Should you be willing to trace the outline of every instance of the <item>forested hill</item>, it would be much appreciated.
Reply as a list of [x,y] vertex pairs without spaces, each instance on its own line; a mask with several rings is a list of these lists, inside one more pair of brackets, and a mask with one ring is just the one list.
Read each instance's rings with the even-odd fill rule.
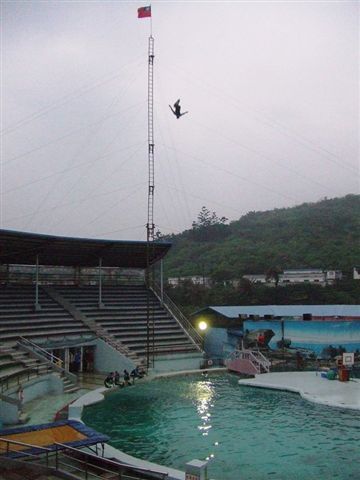
[[164,276],[206,275],[218,280],[237,278],[244,274],[257,273],[264,273],[270,269],[310,268],[339,269],[350,276],[353,266],[360,266],[360,195],[348,195],[342,198],[328,199],[313,203],[306,203],[299,206],[262,212],[250,212],[236,221],[226,224],[226,219],[217,217],[214,212],[209,212],[204,206],[197,219],[193,224],[193,228],[178,235],[173,235],[165,238],[173,242],[173,246],[164,261]]

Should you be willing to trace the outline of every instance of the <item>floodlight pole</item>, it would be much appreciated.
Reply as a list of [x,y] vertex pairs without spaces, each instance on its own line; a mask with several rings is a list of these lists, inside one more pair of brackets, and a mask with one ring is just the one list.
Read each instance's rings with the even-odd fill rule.
[[[146,275],[147,297],[147,339],[146,360],[147,368],[150,368],[150,360],[152,355],[152,364],[154,361],[154,321],[150,324],[151,311],[150,298],[150,288],[152,283],[151,278],[151,267],[153,259],[154,237],[155,226],[154,223],[154,191],[155,187],[154,178],[154,142],[153,119],[153,76],[154,54],[154,38],[150,33],[148,44],[148,193],[147,216],[147,256]],[[151,350],[151,325],[152,327],[152,339],[153,347]]]

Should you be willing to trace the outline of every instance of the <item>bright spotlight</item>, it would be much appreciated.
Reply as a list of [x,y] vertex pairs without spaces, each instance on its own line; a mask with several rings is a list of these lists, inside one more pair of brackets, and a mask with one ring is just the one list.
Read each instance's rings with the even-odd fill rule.
[[201,331],[205,331],[206,330],[208,326],[206,322],[204,321],[200,321],[198,325],[198,326]]

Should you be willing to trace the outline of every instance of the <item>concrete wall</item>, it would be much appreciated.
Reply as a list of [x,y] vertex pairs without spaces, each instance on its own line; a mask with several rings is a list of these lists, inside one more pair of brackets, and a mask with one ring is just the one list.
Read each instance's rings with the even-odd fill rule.
[[214,359],[226,359],[235,349],[238,343],[238,338],[232,335],[228,335],[227,328],[209,328],[206,332],[204,340],[204,347],[207,357]]
[[94,364],[95,370],[99,372],[108,373],[117,370],[122,374],[123,370],[127,369],[129,372],[135,368],[135,363],[127,358],[119,352],[102,340],[97,338],[96,342],[96,346]]
[[[52,374],[48,374],[31,380],[21,384],[23,391],[23,402],[24,404],[32,400],[43,396],[50,393],[55,394],[62,394],[64,388],[62,380],[56,375]],[[19,417],[20,413],[18,406],[1,400],[0,403],[0,421],[5,425],[10,425],[19,423]],[[18,401],[18,385],[8,391],[6,395]]]
[[2,428],[2,425],[7,425],[18,424],[19,414],[18,406],[15,404],[8,403],[4,401],[0,400],[0,428]]
[[198,369],[200,368],[200,365],[203,359],[203,355],[200,353],[195,353],[191,354],[183,354],[163,356],[159,357],[155,359],[154,373],[173,372],[178,371]]
[[51,374],[44,376],[31,380],[27,383],[23,385],[24,397],[23,403],[26,403],[32,400],[40,397],[50,393],[59,395],[63,393],[64,388],[62,380],[56,375]]

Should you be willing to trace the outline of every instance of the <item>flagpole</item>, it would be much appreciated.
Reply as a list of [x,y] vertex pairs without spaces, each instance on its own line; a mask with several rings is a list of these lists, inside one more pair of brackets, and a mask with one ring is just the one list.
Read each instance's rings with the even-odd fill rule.
[[152,8],[150,3],[151,14],[150,19],[150,37],[152,37]]

